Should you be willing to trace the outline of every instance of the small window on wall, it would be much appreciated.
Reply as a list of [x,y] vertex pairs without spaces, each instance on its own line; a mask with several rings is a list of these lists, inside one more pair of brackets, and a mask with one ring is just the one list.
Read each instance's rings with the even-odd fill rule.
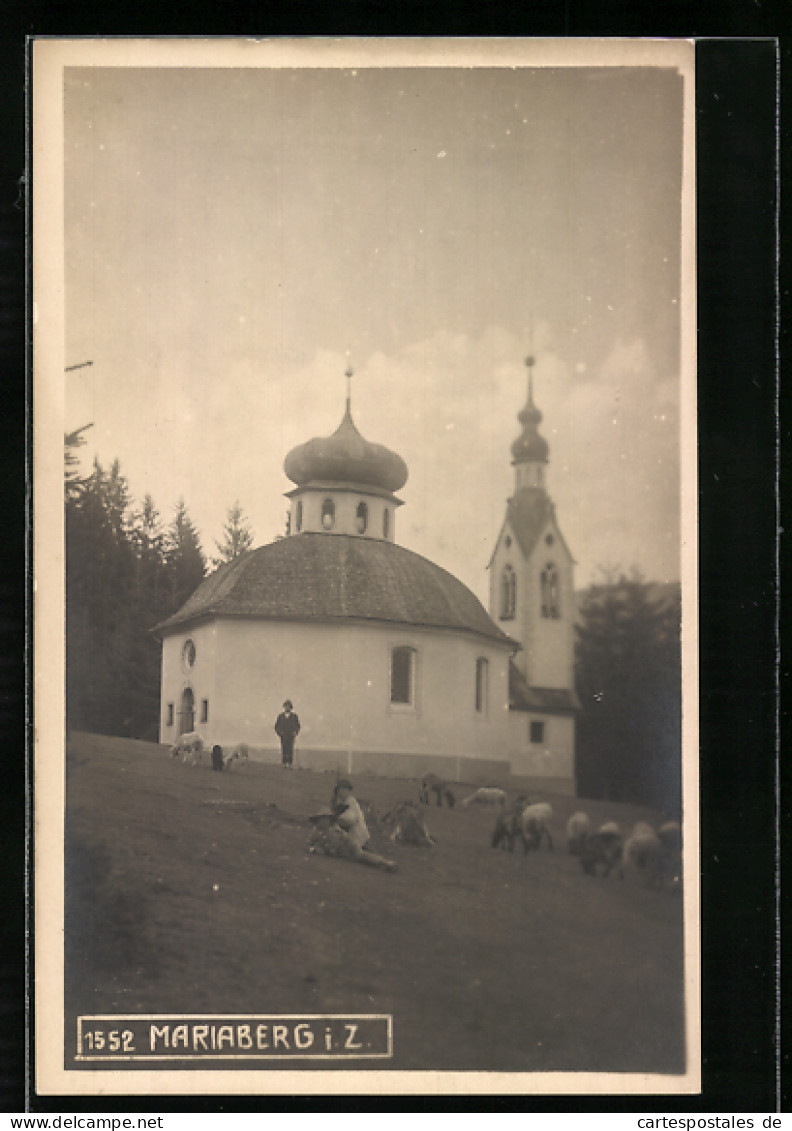
[[475,697],[475,708],[477,713],[486,713],[488,704],[488,659],[479,657],[476,662]]
[[208,699],[201,699],[201,706],[200,721],[205,724],[208,720]]
[[328,531],[332,529],[334,525],[335,515],[335,505],[332,499],[328,498],[323,501],[321,519],[323,529]]
[[508,563],[504,568],[501,580],[501,619],[514,619],[516,606],[516,577],[513,568]]
[[297,532],[301,531],[303,518],[303,507],[302,500],[298,500],[295,509],[295,527]]
[[367,528],[368,522],[368,509],[367,504],[362,500],[357,507],[356,516],[356,529],[358,534],[364,534]]
[[415,682],[415,650],[409,647],[397,647],[392,650],[391,657],[391,702],[395,704],[410,705],[414,704]]
[[173,726],[174,722],[174,703],[167,703],[166,724],[168,727]]
[[554,563],[548,562],[540,577],[540,588],[541,610],[542,616],[546,618],[558,618],[560,614],[560,597],[558,572]]
[[544,742],[544,733],[545,725],[543,721],[530,721],[530,742],[533,744],[540,744]]
[[189,669],[194,666],[196,658],[196,648],[194,643],[190,638],[183,644],[182,655],[182,660],[185,669]]
[[383,513],[383,538],[387,540],[390,534],[390,513],[388,508],[386,507]]

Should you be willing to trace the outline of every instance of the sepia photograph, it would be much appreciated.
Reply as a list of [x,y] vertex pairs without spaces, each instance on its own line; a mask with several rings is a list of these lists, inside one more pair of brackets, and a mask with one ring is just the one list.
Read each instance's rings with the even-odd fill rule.
[[33,49],[36,834],[36,1087],[41,1094],[426,1092],[691,1093],[700,1090],[698,798],[694,46],[683,40],[40,40]]

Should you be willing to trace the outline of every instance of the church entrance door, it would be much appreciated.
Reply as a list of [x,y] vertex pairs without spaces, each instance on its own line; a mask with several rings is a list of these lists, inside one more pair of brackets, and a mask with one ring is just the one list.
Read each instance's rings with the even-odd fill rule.
[[181,708],[179,712],[179,733],[183,734],[192,732],[194,728],[194,697],[192,689],[188,687],[184,689],[181,701]]

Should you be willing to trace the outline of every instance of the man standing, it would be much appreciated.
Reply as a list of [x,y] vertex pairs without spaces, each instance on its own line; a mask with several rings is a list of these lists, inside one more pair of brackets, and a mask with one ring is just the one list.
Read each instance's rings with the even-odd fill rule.
[[293,703],[287,699],[283,705],[284,710],[278,715],[274,729],[280,738],[282,754],[282,764],[288,767],[292,766],[295,739],[300,730],[300,724],[298,716],[293,710]]

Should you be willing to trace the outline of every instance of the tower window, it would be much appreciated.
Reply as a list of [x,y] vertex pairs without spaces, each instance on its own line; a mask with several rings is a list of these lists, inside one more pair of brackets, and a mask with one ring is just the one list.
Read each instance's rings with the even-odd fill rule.
[[486,714],[488,706],[488,695],[489,685],[488,670],[489,666],[487,658],[477,658],[476,663],[475,696],[475,706],[476,712]]
[[335,505],[332,499],[326,498],[322,505],[322,514],[321,519],[323,529],[330,531],[333,528],[335,519]]
[[543,618],[560,618],[560,590],[558,570],[553,562],[548,562],[540,577],[540,589],[541,611]]
[[544,742],[544,731],[545,725],[543,721],[530,721],[530,742],[533,744],[540,744]]
[[390,513],[388,508],[386,507],[383,512],[383,538],[387,540],[389,538],[390,530]]
[[400,646],[393,649],[391,655],[391,702],[395,704],[413,705],[415,696],[415,650],[409,647]]
[[295,509],[295,527],[297,532],[301,531],[303,519],[303,505],[302,500],[298,500]]
[[356,529],[358,534],[364,534],[367,528],[368,522],[368,509],[367,504],[362,500],[358,505],[356,513]]
[[182,650],[182,663],[184,664],[185,670],[192,667],[195,662],[195,644],[193,644],[192,640],[185,640]]
[[508,563],[504,568],[501,580],[501,619],[513,619],[515,616],[516,604],[516,577],[513,568]]

